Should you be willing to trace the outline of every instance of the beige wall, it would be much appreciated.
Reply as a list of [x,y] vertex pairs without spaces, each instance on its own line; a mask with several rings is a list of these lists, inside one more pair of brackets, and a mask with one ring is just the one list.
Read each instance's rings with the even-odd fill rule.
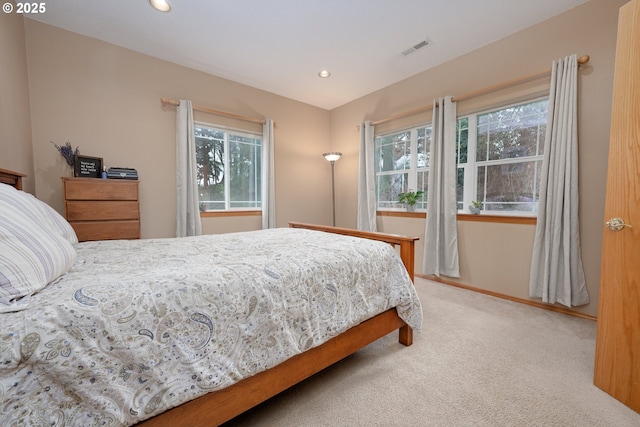
[[[356,125],[364,120],[375,120],[430,104],[434,98],[449,95],[458,96],[550,68],[552,60],[574,53],[592,57],[579,73],[580,203],[580,225],[583,261],[591,303],[576,310],[596,316],[599,287],[600,258],[615,49],[618,9],[626,0],[594,0],[561,15],[369,95],[331,111],[331,129],[332,149],[345,152],[345,156],[336,164],[338,217],[338,224],[352,228],[356,223],[357,193],[358,135]],[[459,282],[528,300],[528,283],[531,253],[535,226],[458,221],[461,276]],[[424,222],[410,218],[378,217],[378,230],[424,237]],[[416,260],[416,274],[422,271],[422,241],[417,244],[419,256]],[[430,112],[413,118],[414,124],[430,121]],[[491,103],[490,97],[485,97],[484,103]]]
[[[279,227],[294,219],[327,224],[331,222],[330,195],[330,168],[320,154],[329,148],[329,112],[321,109],[157,59],[31,20],[25,20],[36,184],[37,195],[62,213],[63,207],[60,176],[72,174],[49,141],[60,144],[70,141],[73,146],[79,146],[81,154],[103,158],[106,165],[137,168],[140,178],[141,222],[143,238],[175,236],[175,107],[161,105],[160,98],[191,99],[194,104],[257,118],[271,118],[278,123],[275,130],[276,196],[277,223]],[[203,226],[209,233],[254,226],[246,217],[237,217],[237,225],[233,219],[204,218]],[[221,117],[198,113],[195,119],[216,123],[231,124]],[[245,123],[235,124],[239,126],[253,126]]]
[[[62,212],[61,176],[70,174],[50,142],[63,143],[68,140],[84,154],[103,157],[107,166],[137,167],[141,177],[142,237],[173,237],[175,224],[174,156],[175,108],[160,105],[160,97],[191,99],[196,104],[258,118],[270,117],[276,121],[276,201],[279,227],[291,220],[327,224],[331,222],[330,167],[320,154],[331,149],[345,153],[336,164],[336,205],[338,226],[356,226],[358,143],[357,125],[364,120],[374,120],[431,103],[433,98],[446,95],[460,95],[549,68],[552,60],[572,53],[591,55],[590,63],[580,71],[580,207],[583,259],[592,303],[577,310],[596,315],[614,57],[618,9],[625,0],[594,0],[564,14],[328,112],[324,110],[166,62],[30,20],[23,21],[15,15],[0,16],[0,67],[12,83],[2,80],[0,167],[25,170],[34,178],[37,195]],[[528,277],[534,226],[462,221],[458,222],[462,283],[522,298],[528,298]],[[259,217],[232,218],[204,218],[203,229],[209,233],[259,228]],[[412,218],[379,217],[380,230],[424,237],[424,221]],[[421,273],[422,242],[418,243],[417,273]],[[196,119],[220,123],[219,117],[197,115]],[[430,121],[428,114],[414,119],[416,123]],[[17,103],[19,108],[9,110],[6,103]],[[28,61],[28,89],[25,79]]]
[[12,170],[24,173],[28,175],[23,183],[25,190],[33,193],[35,188],[31,139],[31,128],[26,56],[24,30],[22,15],[1,13],[0,18],[0,168]]

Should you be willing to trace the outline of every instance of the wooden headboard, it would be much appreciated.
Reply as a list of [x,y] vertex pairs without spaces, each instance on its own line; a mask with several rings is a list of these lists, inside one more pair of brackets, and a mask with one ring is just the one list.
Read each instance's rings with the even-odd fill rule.
[[17,190],[22,190],[22,178],[28,175],[24,174],[4,169],[0,168],[0,183],[8,184],[14,186]]

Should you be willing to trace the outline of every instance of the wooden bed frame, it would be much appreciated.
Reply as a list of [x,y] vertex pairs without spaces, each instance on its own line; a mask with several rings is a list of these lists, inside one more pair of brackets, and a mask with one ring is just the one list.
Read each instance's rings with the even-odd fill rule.
[[13,186],[19,190],[23,190],[22,179],[27,175],[16,172],[0,168],[0,183],[8,184]]
[[[399,333],[399,342],[407,346],[411,345],[413,340],[413,331],[397,314],[396,309],[392,308],[352,328],[321,345],[295,356],[272,368],[245,379],[227,388],[213,392],[169,410],[157,416],[141,422],[137,426],[152,427],[170,426],[177,427],[215,426],[225,422],[350,355],[369,344],[397,329]],[[401,258],[413,282],[414,276],[414,248],[417,238],[361,231],[349,229],[289,222],[289,227],[310,229],[383,241],[399,247]]]
[[[329,366],[354,353],[360,349],[395,330],[399,330],[399,342],[407,346],[412,345],[413,331],[397,314],[396,309],[392,308],[352,328],[321,345],[295,356],[276,366],[223,389],[215,391],[171,409],[150,419],[141,422],[136,426],[153,427],[171,426],[176,427],[209,427],[219,425],[261,403]],[[382,241],[398,247],[401,258],[412,280],[414,280],[414,250],[415,242],[418,238],[355,230],[343,228],[290,222],[289,226],[295,228],[303,228]],[[3,176],[8,178],[3,182],[16,181],[24,175],[2,170]]]

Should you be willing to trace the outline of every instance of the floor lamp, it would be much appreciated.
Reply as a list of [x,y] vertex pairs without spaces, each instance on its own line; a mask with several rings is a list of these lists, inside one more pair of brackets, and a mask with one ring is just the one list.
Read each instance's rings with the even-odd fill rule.
[[332,199],[333,221],[333,226],[337,225],[336,224],[335,217],[335,195],[334,172],[334,167],[335,163],[343,154],[339,152],[329,152],[323,154],[324,158],[331,163],[331,172],[332,194]]

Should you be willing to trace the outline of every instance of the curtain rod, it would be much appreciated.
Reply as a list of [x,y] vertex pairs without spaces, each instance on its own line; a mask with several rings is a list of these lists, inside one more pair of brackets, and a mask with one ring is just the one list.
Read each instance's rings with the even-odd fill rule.
[[[453,97],[452,101],[461,101],[473,98],[482,95],[530,81],[544,76],[551,73],[552,69],[550,68],[543,71],[532,74],[515,79],[489,86],[482,89],[459,96]],[[427,106],[420,107],[371,122],[372,125],[375,125],[406,117],[431,110],[433,108],[432,104]],[[577,61],[579,65],[587,63],[590,59],[589,55],[582,55]]]
[[[254,123],[265,124],[266,122],[265,120],[257,119],[250,117],[235,114],[222,111],[200,106],[193,105],[192,108],[195,110],[208,113],[224,116]],[[162,96],[161,101],[162,104],[167,104],[176,106],[180,106],[180,101],[173,100],[163,97]]]

